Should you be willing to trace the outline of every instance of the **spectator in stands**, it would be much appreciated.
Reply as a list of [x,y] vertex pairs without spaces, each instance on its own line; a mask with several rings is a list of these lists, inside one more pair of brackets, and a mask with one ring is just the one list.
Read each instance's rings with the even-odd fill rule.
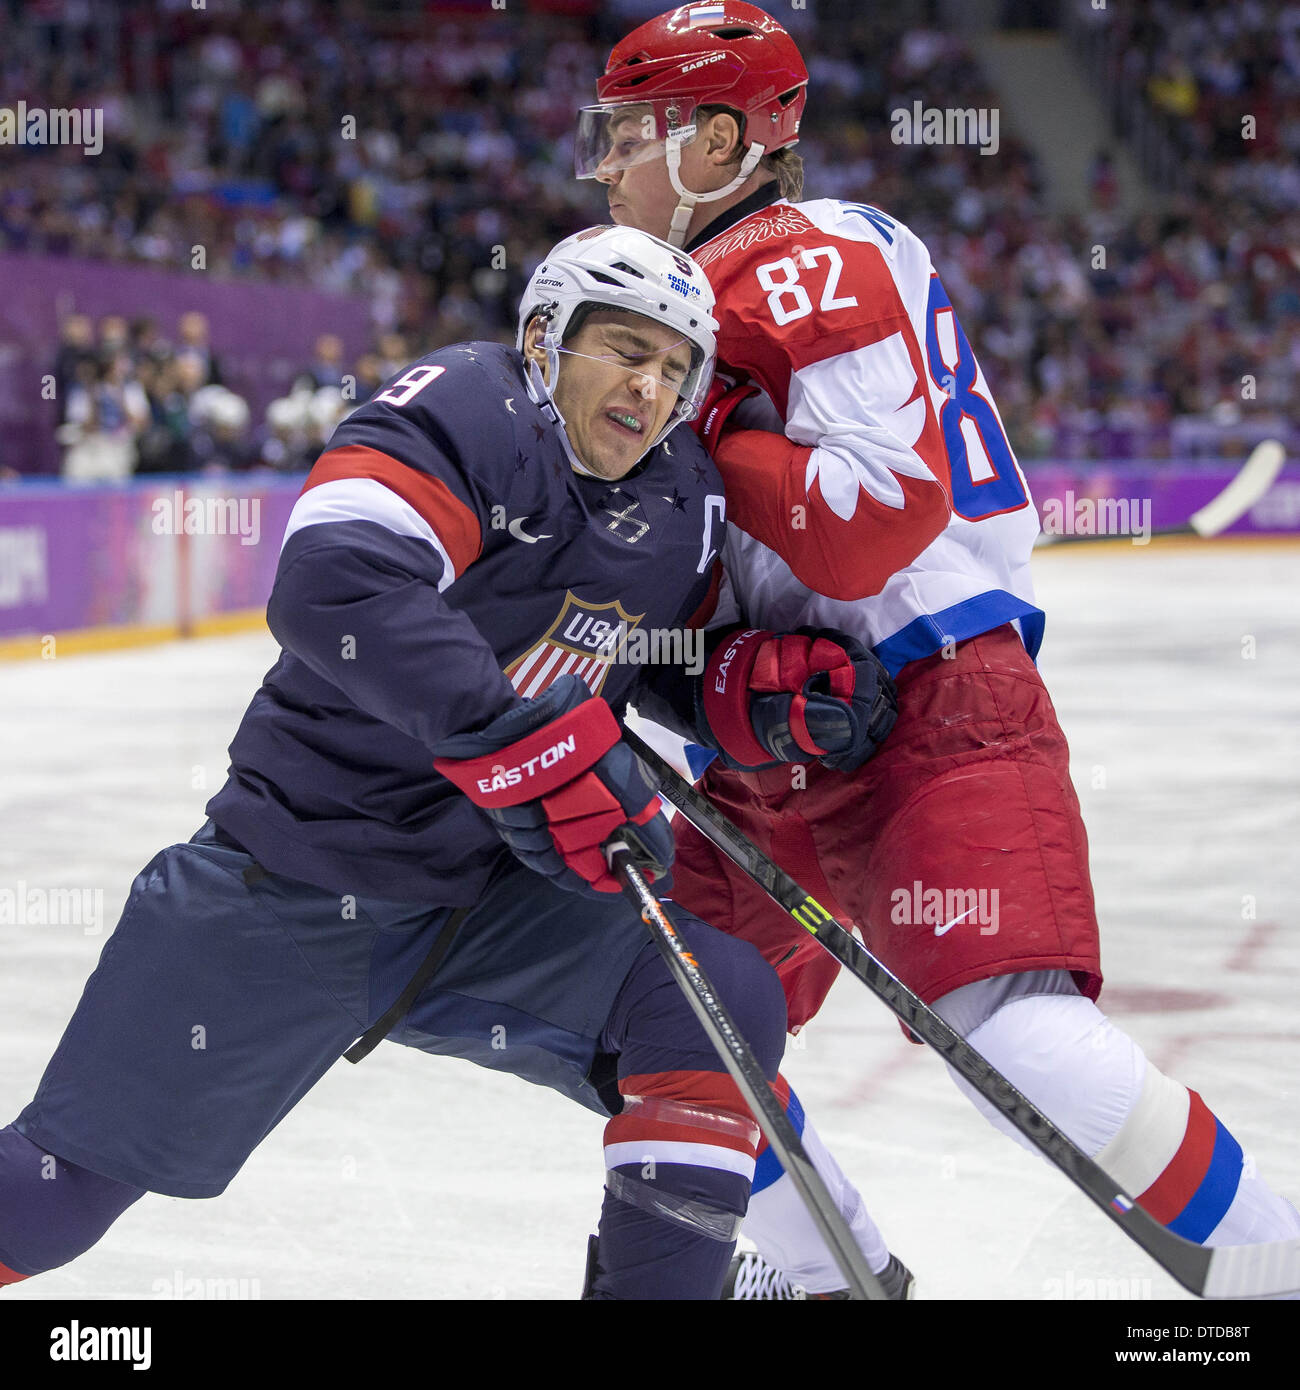
[[244,471],[258,464],[258,451],[248,436],[250,413],[247,402],[223,386],[209,385],[199,388],[190,404],[192,468],[202,472]]
[[1155,106],[1178,118],[1187,119],[1196,113],[1198,101],[1198,91],[1195,77],[1186,63],[1178,56],[1170,55],[1162,61],[1158,70],[1147,82],[1147,94]]
[[407,341],[402,334],[394,332],[380,334],[376,347],[376,368],[381,382],[395,375],[409,365],[413,356]]
[[194,361],[202,371],[200,385],[223,384],[223,379],[220,365],[210,346],[208,321],[205,315],[196,311],[190,311],[181,315],[178,322],[178,342],[175,355]]
[[98,326],[98,343],[101,359],[107,362],[120,352],[130,352],[130,337],[128,323],[124,316],[117,314],[103,316]]
[[150,414],[149,422],[137,441],[138,462],[136,473],[184,473],[189,466],[188,429],[176,429],[176,418],[169,409],[174,377],[174,359],[159,359],[147,354],[138,361],[136,369],[137,379],[145,392]]
[[1093,157],[1087,176],[1089,191],[1094,206],[1104,211],[1108,211],[1115,208],[1119,192],[1118,178],[1111,153],[1104,149],[1099,149]]
[[82,314],[71,314],[64,319],[60,327],[60,342],[53,369],[59,424],[67,423],[72,389],[80,381],[84,387],[86,376],[80,370],[86,362],[97,369],[97,355],[94,342],[94,326],[89,316]]
[[288,473],[307,472],[321,450],[314,438],[310,418],[312,395],[311,391],[299,391],[273,401],[268,408],[258,447],[258,461],[262,466]]
[[135,470],[137,461],[136,440],[149,424],[149,407],[143,390],[133,376],[133,364],[129,353],[124,350],[114,352],[98,366],[90,359],[81,364],[70,396],[67,422],[60,428],[61,441],[67,445],[62,474],[68,482],[85,483],[127,480]]
[[196,465],[191,441],[194,427],[190,409],[191,400],[205,384],[205,365],[201,356],[191,353],[181,353],[160,369],[155,383],[151,416],[151,426],[143,443],[140,471],[178,473],[189,473]]
[[138,370],[145,363],[157,365],[169,361],[173,350],[162,336],[156,320],[146,315],[132,319],[129,329],[130,350]]
[[355,385],[354,395],[348,403],[349,411],[367,401],[383,383],[410,363],[408,358],[395,368],[378,351],[361,354],[354,369]]
[[319,336],[315,341],[313,361],[296,375],[294,384],[296,388],[300,385],[316,388],[333,387],[341,389],[344,373],[344,344],[336,334],[327,333]]

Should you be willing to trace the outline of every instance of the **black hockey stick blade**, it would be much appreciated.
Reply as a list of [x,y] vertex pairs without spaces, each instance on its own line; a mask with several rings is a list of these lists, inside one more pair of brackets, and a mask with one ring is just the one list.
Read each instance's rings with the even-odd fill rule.
[[616,839],[606,846],[607,858],[627,897],[637,909],[668,966],[741,1093],[784,1170],[791,1179],[846,1280],[852,1298],[879,1300],[887,1298],[815,1167],[753,1053],[693,955],[643,878],[626,843]]
[[1207,1298],[1257,1298],[1300,1291],[1300,1239],[1260,1244],[1208,1248],[1178,1236],[1149,1215],[978,1052],[915,995],[818,902],[783,871],[638,735],[625,727],[624,739],[661,780],[660,794],[678,808],[694,826],[731,859],[881,1001],[917,1036],[935,1050],[1164,1270],[1192,1293]]
[[[1284,446],[1278,440],[1266,440],[1256,446],[1240,470],[1221,492],[1190,516],[1188,521],[1174,526],[1155,528],[1150,533],[1151,537],[1194,535],[1207,538],[1219,535],[1255,505],[1270,490],[1286,459]],[[1101,534],[1066,534],[1045,532],[1038,537],[1037,548],[1075,543],[1122,540],[1130,537]]]

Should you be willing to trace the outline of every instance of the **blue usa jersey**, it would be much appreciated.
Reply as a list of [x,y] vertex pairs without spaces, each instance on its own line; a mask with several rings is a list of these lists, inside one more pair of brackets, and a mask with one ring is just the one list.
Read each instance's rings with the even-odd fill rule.
[[562,673],[573,671],[620,714],[647,672],[634,658],[675,654],[667,633],[703,621],[716,595],[725,521],[720,477],[691,430],[680,427],[617,483],[579,474],[570,464],[552,415],[530,395],[521,354],[497,344],[479,343],[435,351],[407,370],[340,424],[309,476],[288,523],[266,618],[284,651],[251,703],[231,746],[230,780],[208,805],[210,816],[268,869],[342,893],[456,905],[474,902],[504,848],[484,815],[433,769],[431,747],[448,734],[482,727],[523,698],[534,698]]

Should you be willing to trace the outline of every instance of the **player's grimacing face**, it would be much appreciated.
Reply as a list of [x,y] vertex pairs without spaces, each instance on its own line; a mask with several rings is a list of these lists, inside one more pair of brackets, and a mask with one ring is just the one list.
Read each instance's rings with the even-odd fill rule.
[[[552,385],[555,402],[565,419],[568,436],[578,459],[596,474],[611,479],[623,477],[643,456],[650,442],[668,422],[690,369],[691,348],[679,333],[654,320],[635,314],[598,310],[588,316],[579,330],[566,340],[561,353],[558,383]],[[539,347],[533,350],[543,365],[546,353]]]

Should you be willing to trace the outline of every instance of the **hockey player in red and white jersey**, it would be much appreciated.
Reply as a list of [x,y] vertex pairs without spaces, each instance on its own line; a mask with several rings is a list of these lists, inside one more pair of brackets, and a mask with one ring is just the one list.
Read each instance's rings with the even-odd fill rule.
[[[1085,831],[1069,776],[1067,746],[1033,660],[1044,632],[1028,569],[1039,520],[984,376],[924,244],[893,216],[870,205],[827,199],[801,201],[802,167],[794,154],[808,75],[793,39],[753,4],[684,5],[641,25],[615,47],[577,131],[577,173],[606,184],[612,221],[662,235],[705,267],[717,299],[719,373],[701,427],[727,485],[729,522],[730,624],[745,629],[718,649],[702,683],[702,739],[721,752],[701,784],[710,798],[816,897],[862,930],[866,945],[1160,1220],[1185,1237],[1216,1246],[1300,1236],[1300,1215],[1244,1162],[1239,1144],[1197,1094],[1163,1075],[1095,1005],[1102,981]],[[809,765],[805,786],[765,761],[744,731],[750,686],[774,653],[772,631],[831,625],[869,644],[897,679],[900,718],[885,747],[857,773]],[[782,976],[794,1029],[816,1014],[839,967],[728,860],[678,817],[677,899],[708,921],[754,940]],[[842,1281],[817,1237],[782,1191],[785,1179],[753,1194],[746,1231],[790,1280],[823,1295]],[[941,920],[916,905],[937,901],[934,891],[997,904],[996,920]],[[884,1242],[851,1186],[833,1173],[874,1269],[887,1259]],[[995,1126],[1020,1137],[954,1073],[954,1078]]]

